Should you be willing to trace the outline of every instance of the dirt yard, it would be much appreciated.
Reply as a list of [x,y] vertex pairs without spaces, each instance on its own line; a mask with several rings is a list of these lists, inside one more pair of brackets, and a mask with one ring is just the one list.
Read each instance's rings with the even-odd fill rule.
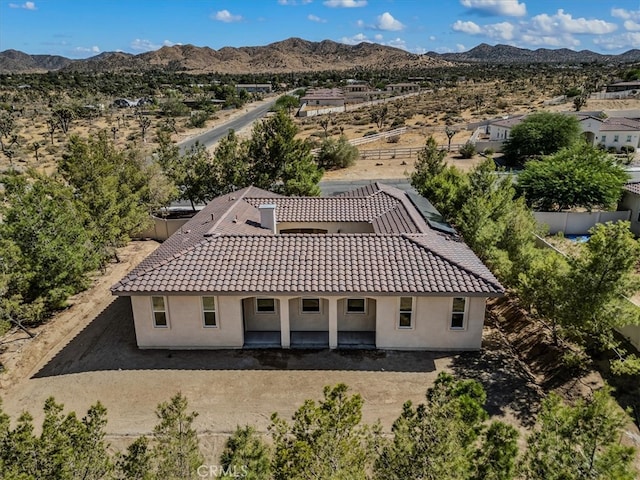
[[[0,377],[0,389],[4,410],[14,418],[26,409],[33,414],[37,425],[41,422],[43,401],[51,395],[81,416],[98,399],[107,407],[109,440],[116,449],[124,449],[135,435],[151,432],[156,422],[154,411],[157,404],[179,391],[187,396],[193,409],[199,412],[196,424],[208,461],[216,461],[228,435],[237,425],[252,424],[265,435],[271,413],[277,412],[287,418],[308,398],[321,398],[323,385],[344,382],[365,398],[364,422],[380,421],[387,432],[406,400],[421,401],[426,390],[440,371],[450,371],[463,378],[476,378],[487,388],[489,412],[521,428],[529,427],[546,385],[510,347],[498,321],[490,317],[484,333],[483,351],[461,354],[414,352],[341,351],[244,351],[143,351],[136,348],[131,310],[128,299],[112,297],[108,288],[157,247],[157,242],[133,242],[121,251],[121,263],[109,265],[105,275],[96,279],[94,287],[72,299],[72,306],[35,331],[37,337],[31,341],[22,332],[10,332],[1,341],[0,361],[6,370]],[[584,378],[580,384],[584,388],[594,388],[601,384],[599,376]],[[560,388],[563,382],[555,382],[553,388]]]

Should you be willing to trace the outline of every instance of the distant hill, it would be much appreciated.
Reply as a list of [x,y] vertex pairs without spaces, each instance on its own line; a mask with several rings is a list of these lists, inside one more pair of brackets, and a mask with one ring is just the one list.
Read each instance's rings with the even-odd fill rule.
[[617,62],[624,63],[640,61],[640,50],[634,49],[619,55],[604,55],[588,50],[576,51],[564,48],[560,49],[551,49],[541,48],[534,50],[527,49],[501,44],[493,46],[483,43],[466,52],[438,54],[432,51],[426,54],[432,57],[444,59],[453,62],[505,64],[520,63],[566,63]]
[[0,53],[0,73],[10,73],[55,70],[93,72],[130,71],[141,71],[160,69],[198,73],[275,73],[329,70],[344,70],[356,68],[402,68],[406,66],[442,66],[450,64],[445,60],[422,55],[412,54],[400,49],[371,43],[363,43],[356,45],[346,45],[328,40],[312,42],[297,38],[292,38],[264,46],[248,47],[225,47],[218,50],[190,45],[165,46],[157,50],[136,55],[114,52],[103,53],[97,56],[82,60],[68,60],[57,63],[51,61],[47,68],[43,61],[36,62],[35,57],[43,57],[8,50]]
[[119,52],[106,52],[87,59],[73,60],[61,56],[39,55],[30,55],[14,50],[0,51],[0,73],[24,73],[54,71],[108,72],[129,71],[138,72],[159,69],[197,73],[227,73],[231,74],[305,72],[328,70],[349,70],[355,68],[373,69],[382,67],[393,69],[445,66],[455,63],[489,63],[502,64],[529,63],[640,62],[640,50],[634,49],[619,55],[604,55],[587,50],[577,51],[566,49],[540,49],[532,50],[505,45],[491,46],[483,43],[466,52],[439,54],[431,51],[423,55],[413,54],[400,49],[367,42],[356,45],[347,45],[328,40],[313,43],[296,37],[264,46],[242,47],[225,47],[218,50],[190,45],[165,46],[157,50],[136,55]]
[[72,63],[73,60],[60,56],[50,55],[29,55],[16,50],[5,50],[0,53],[0,73],[34,73],[52,71],[61,69]]

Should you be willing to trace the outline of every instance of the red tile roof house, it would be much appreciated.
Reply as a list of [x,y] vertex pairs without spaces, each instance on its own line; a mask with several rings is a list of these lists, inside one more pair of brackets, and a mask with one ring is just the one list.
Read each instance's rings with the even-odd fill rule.
[[503,287],[473,252],[454,234],[430,226],[420,207],[420,198],[381,184],[373,184],[336,197],[285,197],[250,186],[213,200],[112,289],[113,294],[131,298],[138,348],[199,349],[271,347],[336,348],[369,348],[415,350],[475,350],[481,347],[486,299],[503,295]]

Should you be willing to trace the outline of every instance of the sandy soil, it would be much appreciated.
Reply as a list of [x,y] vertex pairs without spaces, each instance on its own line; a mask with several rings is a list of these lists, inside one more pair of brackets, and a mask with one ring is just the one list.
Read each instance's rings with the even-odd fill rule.
[[157,247],[156,242],[133,242],[120,252],[121,263],[109,265],[106,274],[97,278],[93,287],[72,299],[72,306],[35,331],[37,337],[30,341],[24,333],[12,332],[2,339],[0,360],[7,370],[0,376],[0,392],[4,410],[14,418],[25,409],[33,414],[37,426],[41,422],[43,401],[51,395],[81,416],[93,402],[100,400],[108,409],[108,438],[115,449],[123,449],[137,435],[151,432],[157,420],[154,413],[156,405],[179,391],[188,397],[191,408],[199,412],[196,424],[207,459],[215,463],[227,437],[237,425],[252,424],[265,435],[273,411],[289,418],[305,399],[322,397],[322,386],[343,382],[365,398],[363,420],[370,423],[379,420],[387,433],[406,400],[421,402],[425,392],[440,371],[449,371],[463,378],[476,378],[488,391],[487,407],[490,413],[515,425],[523,431],[529,427],[545,390],[565,388],[579,396],[603,383],[599,375],[593,374],[567,386],[566,379],[547,384],[545,373],[536,370],[536,353],[520,347],[523,356],[508,343],[524,338],[533,338],[532,327],[521,324],[514,331],[526,332],[511,339],[498,318],[490,315],[484,332],[483,351],[463,354],[416,352],[266,350],[186,351],[139,350],[136,345],[130,305],[127,298],[114,298],[108,288]]

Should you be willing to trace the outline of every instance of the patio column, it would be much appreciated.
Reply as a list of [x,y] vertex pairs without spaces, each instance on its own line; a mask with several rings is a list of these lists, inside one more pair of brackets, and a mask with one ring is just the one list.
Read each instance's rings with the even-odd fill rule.
[[329,309],[328,313],[329,319],[329,349],[336,349],[338,346],[338,317],[337,298],[332,296],[328,298],[329,302]]
[[289,307],[289,298],[279,298],[280,316],[281,340],[281,348],[290,348],[290,330]]

